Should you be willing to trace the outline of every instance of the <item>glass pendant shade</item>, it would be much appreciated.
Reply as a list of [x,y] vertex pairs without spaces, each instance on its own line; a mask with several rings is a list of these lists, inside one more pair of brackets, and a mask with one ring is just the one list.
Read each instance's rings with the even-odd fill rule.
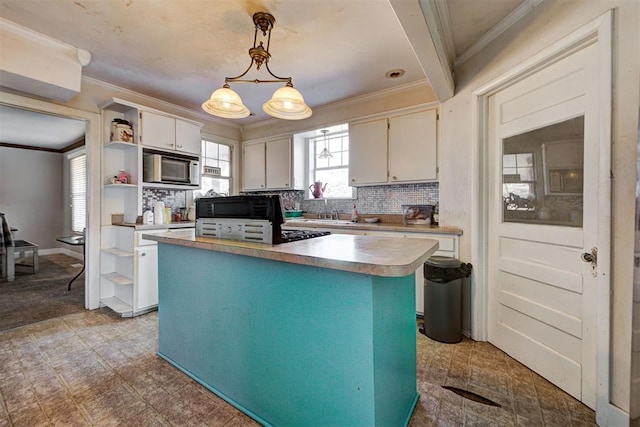
[[210,114],[225,118],[242,118],[250,116],[250,111],[243,103],[239,95],[234,91],[230,89],[229,85],[225,84],[223,87],[214,91],[209,100],[202,104],[203,110]]
[[320,131],[323,133],[324,139],[324,149],[318,154],[318,158],[322,159],[326,159],[334,157],[333,156],[327,147],[327,138],[326,134],[329,132],[326,128]]
[[300,92],[288,84],[284,87],[280,88],[275,92],[270,100],[263,105],[263,110],[268,114],[274,117],[283,119],[292,120],[306,119],[312,115],[312,111],[308,105],[305,102]]
[[326,147],[319,153],[318,158],[323,159],[332,158],[333,156]]

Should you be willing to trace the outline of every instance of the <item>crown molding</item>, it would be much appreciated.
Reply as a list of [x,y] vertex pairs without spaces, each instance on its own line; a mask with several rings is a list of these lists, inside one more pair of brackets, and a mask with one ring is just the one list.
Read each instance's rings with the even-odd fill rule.
[[[329,110],[347,106],[376,100],[387,97],[391,95],[408,91],[425,86],[430,87],[429,82],[425,77],[425,79],[416,80],[416,81],[369,93],[341,100],[313,108],[314,114]],[[277,123],[281,121],[281,119],[271,118],[248,124],[243,126],[243,129],[251,129],[258,128]]]
[[435,4],[440,23],[439,27],[442,32],[442,40],[443,48],[446,53],[449,63],[453,65],[456,55],[456,50],[448,4],[447,0],[435,0]]
[[113,91],[121,92],[125,95],[128,95],[142,100],[142,103],[147,102],[153,103],[170,110],[175,110],[189,117],[195,116],[207,122],[213,122],[233,128],[240,129],[242,125],[209,115],[204,112],[194,110],[181,106],[147,95],[137,92],[106,82],[94,78],[83,76],[81,81]]
[[75,54],[78,50],[78,48],[50,37],[18,24],[5,18],[0,17],[0,29],[17,35],[25,39],[31,40],[41,45],[43,45],[60,50],[67,50],[72,52]]
[[510,13],[497,24],[479,38],[476,42],[457,57],[454,63],[454,68],[458,67],[464,63],[480,51],[504,32],[516,23],[540,4],[544,0],[527,0]]

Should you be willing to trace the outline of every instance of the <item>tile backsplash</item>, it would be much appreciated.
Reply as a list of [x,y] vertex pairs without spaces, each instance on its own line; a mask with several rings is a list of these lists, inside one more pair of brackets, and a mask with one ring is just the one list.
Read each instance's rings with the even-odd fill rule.
[[[325,209],[325,200],[327,209],[336,209],[341,213],[350,213],[354,203],[361,214],[385,214],[389,215],[402,214],[401,206],[407,204],[436,204],[439,199],[439,184],[434,183],[403,184],[360,187],[357,190],[357,199],[305,199],[306,191],[288,191],[265,193],[261,194],[279,194],[282,198],[285,209],[293,209],[297,202],[302,210],[309,213],[319,213]],[[142,200],[143,210],[152,209],[156,201],[163,201],[165,205],[174,211],[187,205],[187,190],[173,190],[150,188],[144,188]]]
[[325,200],[328,209],[336,209],[341,213],[350,213],[355,202],[360,214],[402,214],[401,205],[406,204],[436,204],[439,199],[439,184],[435,183],[404,184],[362,187],[357,188],[357,199],[305,199],[306,191],[287,191],[267,193],[281,195],[285,209],[292,209],[298,202],[303,211],[311,213],[319,213],[325,209]]
[[164,202],[166,207],[170,208],[174,213],[177,209],[186,207],[187,190],[173,190],[150,188],[144,188],[142,198],[142,211],[144,212],[148,209],[153,210],[155,202],[160,201]]

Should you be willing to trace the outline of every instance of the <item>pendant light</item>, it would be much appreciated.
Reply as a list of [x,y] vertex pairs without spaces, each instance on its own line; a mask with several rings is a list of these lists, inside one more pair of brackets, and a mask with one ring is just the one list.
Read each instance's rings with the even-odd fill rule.
[[326,159],[334,157],[328,149],[327,142],[327,138],[326,134],[330,131],[326,129],[324,129],[320,131],[324,134],[324,149],[318,154],[318,158],[322,159]]
[[[209,100],[202,104],[203,110],[210,114],[225,118],[243,118],[250,115],[250,111],[243,103],[239,95],[229,87],[229,83],[285,83],[285,86],[275,91],[271,99],[263,104],[263,110],[273,117],[290,120],[298,120],[307,118],[312,115],[312,110],[305,102],[301,93],[293,87],[292,77],[280,77],[271,72],[268,62],[271,56],[269,50],[271,31],[275,23],[275,18],[271,14],[264,12],[258,12],[253,15],[255,30],[253,47],[248,50],[251,58],[251,62],[246,70],[241,74],[235,77],[226,77],[223,87],[213,92]],[[273,79],[265,80],[253,79],[255,80],[242,79],[251,69],[255,62],[258,71],[264,62],[264,66]],[[262,33],[262,37],[266,38],[266,49],[263,41],[258,41],[258,29]]]

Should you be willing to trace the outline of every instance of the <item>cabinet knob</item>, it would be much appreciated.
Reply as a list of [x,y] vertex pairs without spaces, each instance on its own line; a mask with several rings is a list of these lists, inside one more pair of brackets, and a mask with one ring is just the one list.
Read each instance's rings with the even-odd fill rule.
[[146,256],[146,253],[142,252],[141,255],[142,257]]
[[182,148],[183,146],[179,144],[178,146],[177,144],[177,148]]
[[396,176],[392,176],[393,181],[394,180],[397,180],[397,177]]
[[170,143],[167,143],[168,148],[169,147],[172,147],[173,149],[174,144]]
[[351,181],[354,182],[355,182],[355,178],[352,178]]

